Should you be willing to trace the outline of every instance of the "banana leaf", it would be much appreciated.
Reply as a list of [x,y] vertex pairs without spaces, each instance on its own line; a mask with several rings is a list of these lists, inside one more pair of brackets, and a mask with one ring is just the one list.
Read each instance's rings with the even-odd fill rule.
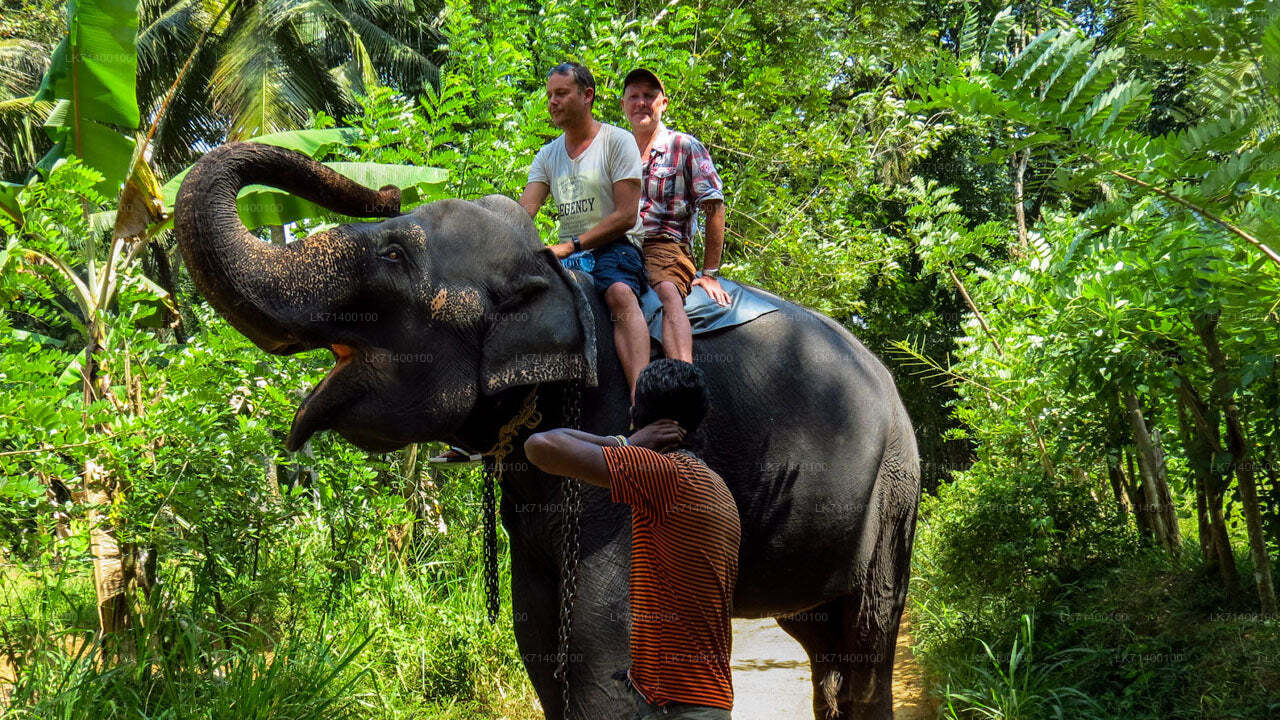
[[60,158],[74,154],[103,174],[104,178],[97,188],[106,196],[114,199],[128,171],[134,140],[113,127],[134,131],[140,122],[136,96],[138,6],[136,0],[69,0],[67,7],[68,32],[54,52],[50,66],[35,97],[37,101],[61,100],[45,122],[45,129],[56,144],[37,166],[47,170]]

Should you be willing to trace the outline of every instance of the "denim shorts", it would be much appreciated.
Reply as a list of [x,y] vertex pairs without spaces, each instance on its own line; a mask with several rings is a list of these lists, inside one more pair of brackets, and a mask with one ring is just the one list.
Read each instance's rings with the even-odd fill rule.
[[620,239],[605,246],[590,251],[595,260],[594,267],[590,272],[598,292],[603,294],[613,283],[622,282],[632,289],[638,300],[649,285],[642,252],[625,239]]

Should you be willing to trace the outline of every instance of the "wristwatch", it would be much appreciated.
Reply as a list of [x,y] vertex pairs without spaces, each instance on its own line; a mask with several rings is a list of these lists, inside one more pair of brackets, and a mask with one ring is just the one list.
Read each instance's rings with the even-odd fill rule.
[[575,235],[571,238],[572,245],[575,252],[581,252],[583,249],[579,236]]
[[718,268],[703,268],[699,274],[703,277],[716,278],[718,274]]

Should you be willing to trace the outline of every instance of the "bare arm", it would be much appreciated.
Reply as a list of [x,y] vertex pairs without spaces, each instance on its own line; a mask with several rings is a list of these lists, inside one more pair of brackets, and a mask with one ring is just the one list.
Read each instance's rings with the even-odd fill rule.
[[[619,237],[634,226],[636,222],[641,191],[640,179],[631,178],[617,181],[613,183],[614,212],[605,217],[594,226],[578,236],[581,246],[585,249],[592,249],[606,245]],[[559,258],[567,257],[574,251],[571,243],[560,243],[552,248]]]
[[[532,435],[524,444],[525,454],[530,461],[541,470],[554,476],[567,476],[603,487],[611,487],[611,478],[600,447],[620,445],[615,437],[600,436],[569,428],[559,428]],[[673,420],[663,419],[650,424],[632,434],[627,444],[657,450],[677,445],[685,437],[685,431]]]
[[719,199],[705,201],[701,206],[706,218],[703,269],[709,269],[718,268],[721,263],[725,230],[725,211],[724,202]]
[[530,182],[526,186],[518,202],[524,208],[531,218],[535,217],[548,196],[550,189],[548,184],[541,182]]
[[[717,268],[721,265],[725,230],[725,211],[724,202],[718,199],[704,201],[701,206],[706,217],[703,270]],[[703,276],[695,279],[692,284],[703,287],[711,299],[722,306],[729,306],[731,302],[729,295],[725,292],[716,278]]]
[[611,487],[610,476],[601,448],[607,445],[618,445],[617,440],[566,428],[560,428],[532,435],[525,443],[524,450],[529,460],[541,470],[551,475],[572,477],[597,486]]

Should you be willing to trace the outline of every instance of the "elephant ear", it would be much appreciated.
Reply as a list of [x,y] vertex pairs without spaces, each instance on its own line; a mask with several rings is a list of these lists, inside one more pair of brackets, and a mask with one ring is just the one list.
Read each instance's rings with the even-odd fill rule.
[[536,250],[536,271],[525,273],[496,304],[484,337],[481,366],[484,394],[491,395],[515,386],[567,380],[581,380],[587,388],[597,386],[597,341],[594,314],[586,292],[571,272],[564,268],[548,247]]

